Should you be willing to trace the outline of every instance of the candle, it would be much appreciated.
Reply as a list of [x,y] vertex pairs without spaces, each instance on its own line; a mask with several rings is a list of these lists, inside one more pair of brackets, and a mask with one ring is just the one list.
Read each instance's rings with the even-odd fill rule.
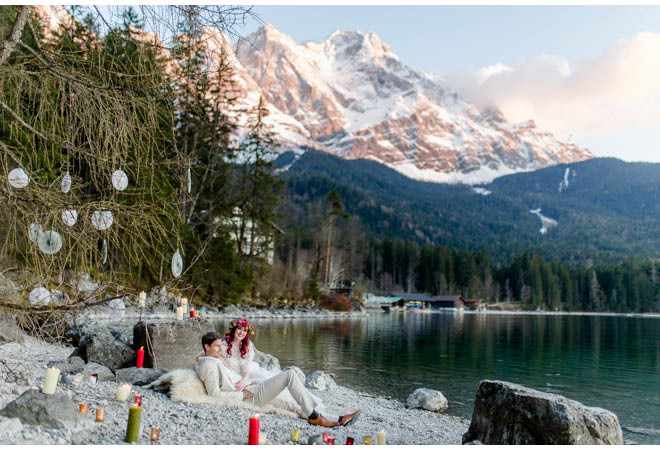
[[144,351],[143,347],[139,347],[141,348],[137,350],[137,355],[136,366],[137,368],[141,368],[143,367],[144,359]]
[[98,380],[98,374],[91,374],[89,378],[90,383],[92,384],[96,384]]
[[104,422],[105,412],[105,408],[103,407],[97,407],[96,410],[96,419],[95,417],[96,422]]
[[74,376],[73,381],[74,383],[78,383],[82,382],[82,376],[79,374],[78,374]]
[[267,437],[266,433],[259,432],[259,445],[265,445],[267,441]]
[[344,445],[354,445],[354,438],[349,436],[348,438],[347,436],[346,444]]
[[366,445],[371,445],[372,443],[372,436],[364,436],[363,439],[363,444]]
[[190,318],[195,318],[195,313],[196,313],[194,309],[190,309],[189,314]]
[[125,385],[120,386],[117,391],[117,400],[121,402],[123,402],[127,400],[131,390],[131,386],[127,384],[123,384]]
[[376,445],[385,445],[386,443],[386,432],[383,430],[382,430],[378,432],[376,438]]
[[145,291],[141,291],[139,294],[139,306],[140,308],[144,308],[145,307],[146,297],[146,293]]
[[53,366],[53,367],[47,369],[46,374],[42,388],[42,393],[51,395],[55,393],[55,392],[60,375],[60,370]]
[[259,414],[255,414],[254,416],[249,419],[249,432],[248,445],[258,445],[259,437],[259,433],[260,423]]
[[182,306],[186,306],[188,303],[188,299],[186,297],[182,297],[181,300],[181,304]]
[[176,310],[176,320],[178,321],[183,320],[183,309],[180,305]]
[[291,430],[290,435],[292,443],[293,442],[299,442],[301,439],[301,430],[297,429],[293,429],[295,430]]
[[155,441],[159,440],[160,434],[160,428],[158,427],[151,427],[150,430],[150,439],[151,441]]
[[71,384],[73,380],[73,377],[69,374],[62,373],[60,376],[60,378],[59,382],[62,384]]
[[327,444],[327,441],[329,436],[329,432],[323,432],[322,435],[322,441]]
[[135,394],[135,404],[139,406],[143,406],[142,405],[143,396],[139,394]]
[[87,414],[88,410],[88,404],[86,403],[80,403],[79,406],[79,412],[82,414]]
[[129,407],[129,414],[126,432],[125,438],[125,442],[138,442],[139,436],[142,408],[136,405],[132,405],[134,406]]
[[335,438],[330,436],[329,436],[326,441],[326,444],[329,445],[335,445]]
[[324,442],[321,435],[313,435],[315,436],[310,436],[308,439],[308,445],[316,445],[323,444]]

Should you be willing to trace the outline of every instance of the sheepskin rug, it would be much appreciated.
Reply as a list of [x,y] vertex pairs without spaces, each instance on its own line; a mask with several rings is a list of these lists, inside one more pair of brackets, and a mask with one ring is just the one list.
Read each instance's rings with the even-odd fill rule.
[[257,406],[245,401],[237,401],[229,399],[208,396],[204,386],[195,371],[190,369],[176,369],[163,375],[153,382],[145,387],[163,392],[167,391],[169,386],[169,396],[173,401],[189,403],[208,403],[226,406],[233,406],[265,413],[271,413],[285,415],[293,417],[303,417],[302,411],[298,405],[289,403],[276,398],[267,404],[262,406]]

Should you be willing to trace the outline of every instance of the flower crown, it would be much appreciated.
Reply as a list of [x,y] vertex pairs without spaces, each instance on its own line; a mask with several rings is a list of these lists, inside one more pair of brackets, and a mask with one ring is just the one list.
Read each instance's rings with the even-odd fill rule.
[[236,319],[231,321],[229,327],[231,329],[235,327],[238,328],[242,328],[252,336],[254,335],[254,328],[252,324],[250,324],[248,320],[243,318],[239,318],[241,319]]

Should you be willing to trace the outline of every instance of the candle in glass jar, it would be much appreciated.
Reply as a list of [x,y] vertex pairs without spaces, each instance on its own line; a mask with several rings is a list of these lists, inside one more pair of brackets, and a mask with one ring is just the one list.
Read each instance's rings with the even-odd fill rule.
[[249,419],[249,430],[248,445],[259,445],[259,433],[260,423],[259,414],[255,414],[254,416]]
[[328,443],[327,442],[329,435],[330,437],[329,432],[322,432],[322,439],[324,443]]
[[371,445],[372,443],[372,436],[363,436],[363,444],[366,445]]
[[178,306],[176,310],[176,320],[179,321],[183,320],[183,307],[179,306]]
[[46,374],[42,388],[42,392],[45,394],[52,395],[55,393],[56,388],[60,375],[60,370],[53,366],[53,367],[47,369]]
[[134,406],[129,407],[129,414],[126,432],[125,438],[125,442],[138,442],[139,438],[140,427],[142,408],[136,405],[132,405]]
[[189,317],[191,318],[195,318],[195,311],[194,309],[190,309],[189,313]]
[[135,401],[134,403],[139,406],[143,406],[142,405],[143,396],[139,394],[135,394]]
[[79,406],[79,412],[82,414],[87,414],[88,410],[88,404],[86,403],[80,403]]
[[159,440],[160,434],[160,428],[158,427],[151,427],[150,430],[150,439],[151,441],[155,441]]
[[96,408],[96,412],[95,421],[98,422],[104,422],[105,412],[105,408],[103,407],[98,407]]
[[259,445],[265,445],[267,441],[267,437],[266,433],[260,432],[259,435]]
[[294,442],[299,442],[301,439],[301,430],[297,429],[293,429],[295,430],[291,430],[290,435],[291,441]]
[[137,350],[136,368],[143,368],[144,358],[144,351],[143,347],[139,347],[141,348]]
[[335,438],[331,436],[329,436],[326,441],[326,444],[329,445],[335,445]]
[[127,400],[131,390],[131,386],[127,384],[123,384],[125,385],[120,386],[117,391],[117,400],[121,402],[123,402]]
[[383,430],[382,430],[378,432],[376,438],[376,445],[385,445],[386,443],[386,432]]
[[346,444],[344,445],[354,445],[354,438],[349,436],[346,440]]

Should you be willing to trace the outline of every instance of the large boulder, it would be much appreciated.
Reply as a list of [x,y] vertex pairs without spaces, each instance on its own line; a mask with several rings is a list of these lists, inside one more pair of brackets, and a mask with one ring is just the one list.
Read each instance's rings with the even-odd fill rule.
[[558,395],[541,392],[508,382],[484,380],[478,386],[472,419],[469,429],[463,436],[462,443],[468,443],[477,439],[486,445],[509,445],[513,444],[534,445],[610,444],[623,445],[622,433],[617,416],[613,413],[604,409],[584,406],[580,403]]
[[97,363],[91,362],[86,364],[83,370],[83,373],[86,379],[88,379],[90,375],[95,374],[98,376],[97,381],[115,381],[115,374],[107,367]]
[[39,425],[44,428],[57,429],[66,429],[76,427],[83,417],[79,412],[78,405],[73,402],[68,396],[61,394],[47,395],[38,390],[31,389],[25,391],[22,395],[8,404],[4,409],[0,410],[0,414],[6,417],[19,418],[22,424],[28,424]]
[[283,371],[290,370],[294,372],[297,376],[303,385],[305,384],[306,380],[306,376],[302,370],[299,367],[295,366],[289,366],[282,369]]
[[172,321],[147,324],[143,322],[138,323],[133,330],[133,347],[137,349],[143,346],[145,353],[144,368],[160,368],[169,370],[179,368],[190,368],[194,366],[197,354],[202,350],[201,337],[208,332],[215,331],[213,323],[207,320],[189,319],[179,321]]
[[97,334],[86,334],[80,341],[78,348],[71,356],[80,356],[86,363],[93,362],[103,365],[112,370],[115,370],[135,363],[136,357],[136,352],[126,343],[117,339],[108,331],[107,333],[102,331]]
[[426,388],[418,388],[408,398],[406,402],[406,408],[417,408],[437,412],[442,411],[448,407],[448,402],[444,395],[439,391]]
[[276,370],[280,371],[280,364],[278,359],[272,355],[264,353],[254,348],[254,362],[258,363],[261,367],[266,369],[270,371]]
[[76,374],[84,371],[85,363],[83,359],[77,356],[71,356],[65,360],[51,361],[47,364],[49,368],[55,366],[63,373],[68,373]]
[[140,368],[132,367],[130,368],[120,369],[116,371],[116,381],[120,383],[127,383],[138,386],[143,386],[149,384],[157,379],[162,375],[168,371],[161,368]]
[[306,378],[305,386],[311,389],[315,389],[323,391],[334,391],[338,388],[334,380],[330,375],[325,373],[322,371],[315,371]]

